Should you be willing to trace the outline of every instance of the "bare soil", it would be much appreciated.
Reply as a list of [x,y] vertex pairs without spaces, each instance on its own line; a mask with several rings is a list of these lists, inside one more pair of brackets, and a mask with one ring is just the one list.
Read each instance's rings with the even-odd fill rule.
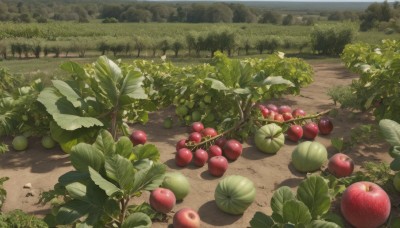
[[[162,128],[162,119],[173,112],[170,108],[162,111],[151,114],[150,122],[144,126],[135,124],[132,128],[146,130],[149,143],[153,143],[159,148],[161,155],[161,161],[167,165],[169,171],[178,171],[186,175],[191,184],[191,192],[183,202],[177,204],[170,216],[168,223],[155,222],[154,227],[167,227],[172,221],[173,212],[185,207],[189,207],[198,211],[202,221],[202,227],[248,227],[249,223],[255,212],[260,211],[270,214],[270,199],[275,189],[285,185],[294,188],[304,179],[306,174],[297,172],[291,164],[291,153],[297,144],[289,142],[275,155],[267,155],[257,151],[251,139],[244,144],[244,150],[242,155],[237,161],[231,162],[225,176],[237,174],[247,177],[253,181],[257,189],[256,200],[243,215],[234,216],[221,212],[216,206],[214,199],[214,191],[218,183],[223,178],[216,178],[209,175],[206,167],[198,168],[193,165],[183,168],[178,168],[174,163],[175,144],[179,140],[188,136],[186,127],[175,126],[169,130]],[[68,156],[58,148],[54,150],[46,150],[41,147],[39,139],[31,139],[29,149],[23,152],[12,151],[0,156],[0,176],[7,176],[11,179],[4,184],[8,194],[3,210],[8,211],[15,209],[21,209],[27,212],[39,215],[45,215],[48,211],[48,206],[42,206],[38,204],[39,193],[51,189],[60,175],[72,169]],[[306,88],[302,89],[300,96],[287,96],[273,103],[280,104],[286,104],[295,107],[301,107],[309,113],[320,112],[334,107],[333,103],[326,94],[327,90],[333,86],[348,84],[357,76],[347,71],[341,63],[313,63],[315,74],[315,82]],[[334,130],[330,136],[318,136],[315,140],[325,145],[331,155],[336,152],[329,141],[333,137],[348,137],[351,129],[361,124],[373,123],[372,118],[366,114],[351,115],[348,111],[340,111],[338,116],[333,119],[334,125]],[[366,143],[349,152],[349,156],[355,160],[357,170],[363,161],[383,161],[388,162],[392,159],[388,155],[388,145],[381,143],[370,144]],[[26,196],[30,190],[22,187],[27,183],[31,183],[34,196]],[[147,200],[148,194],[144,194],[141,200]]]

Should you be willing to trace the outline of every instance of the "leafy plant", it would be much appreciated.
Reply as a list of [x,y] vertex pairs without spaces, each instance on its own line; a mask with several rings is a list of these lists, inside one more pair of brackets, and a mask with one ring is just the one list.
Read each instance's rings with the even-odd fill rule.
[[[105,130],[101,130],[94,144],[80,143],[73,147],[70,157],[71,163],[75,170],[66,173],[60,177],[52,192],[42,195],[42,202],[54,202],[53,214],[46,216],[46,222],[51,226],[58,225],[77,224],[85,226],[106,227],[151,227],[151,218],[140,210],[149,212],[148,207],[129,204],[132,199],[141,195],[143,191],[149,191],[154,189],[162,183],[166,169],[165,165],[157,163],[160,155],[156,147],[150,144],[133,147],[128,137],[124,136],[115,142],[111,134]],[[57,201],[61,196],[62,202]]]
[[5,181],[9,180],[9,178],[8,177],[4,177],[0,178],[0,212],[3,205],[7,195],[7,191],[5,190],[3,185]]
[[0,227],[20,227],[39,228],[47,228],[48,226],[42,219],[38,218],[33,215],[28,214],[20,210],[13,210],[13,211],[6,213],[4,213],[0,212]]
[[331,205],[331,200],[328,185],[325,179],[319,176],[313,175],[302,181],[297,190],[297,194],[294,194],[290,188],[286,186],[281,187],[275,191],[271,199],[272,215],[267,215],[261,212],[256,212],[250,223],[252,228],[295,227],[322,227],[330,227],[334,228],[343,226],[341,218],[329,212]]
[[356,102],[357,101],[356,96],[352,91],[351,87],[349,86],[338,85],[328,89],[327,95],[332,99],[336,106],[338,102],[339,103],[341,108],[359,109],[361,105]]
[[390,163],[390,168],[395,171],[400,171],[400,124],[395,121],[387,119],[382,119],[379,123],[380,128],[384,138],[391,146],[390,151],[390,155],[395,159]]

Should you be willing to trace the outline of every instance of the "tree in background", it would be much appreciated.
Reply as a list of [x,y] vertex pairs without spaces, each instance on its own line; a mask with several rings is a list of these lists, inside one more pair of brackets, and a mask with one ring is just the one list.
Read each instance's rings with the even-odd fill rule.
[[388,2],[386,1],[382,3],[374,3],[370,5],[369,6],[364,13],[360,17],[361,21],[360,28],[361,31],[366,31],[371,29],[377,26],[380,22],[384,21],[387,22],[393,17],[392,10]]

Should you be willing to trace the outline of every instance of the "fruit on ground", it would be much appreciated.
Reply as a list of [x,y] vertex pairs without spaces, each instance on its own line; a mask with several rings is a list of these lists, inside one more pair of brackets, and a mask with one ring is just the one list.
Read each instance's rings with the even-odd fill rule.
[[255,143],[257,148],[261,151],[265,153],[273,154],[277,153],[280,148],[284,145],[284,141],[285,139],[281,126],[280,128],[277,124],[271,123],[273,124],[268,124],[260,128],[255,134]]
[[190,133],[189,137],[189,141],[196,143],[200,143],[202,138],[202,137],[201,133],[197,132],[194,132]]
[[341,211],[343,215],[348,222],[354,226],[358,228],[375,228],[379,227],[386,222],[390,214],[391,209],[391,205],[390,200],[386,192],[382,188],[375,184],[371,182],[356,182],[348,187],[344,192],[341,199]]
[[285,121],[283,115],[281,114],[275,114],[274,119],[276,121],[280,122],[284,122]]
[[226,158],[222,156],[215,156],[211,158],[210,158],[208,162],[208,172],[213,176],[218,177],[223,176],[228,167],[228,162]]
[[236,160],[242,153],[242,144],[238,141],[234,139],[231,139],[226,142],[223,148],[223,152],[225,156],[226,157],[230,160]]
[[165,177],[162,184],[161,183],[161,187],[166,188],[170,190],[174,193],[175,196],[177,201],[182,200],[189,194],[190,188],[190,184],[188,180],[182,173],[176,172],[169,172],[165,174]]
[[14,137],[13,142],[12,140],[12,145],[14,149],[14,150],[19,151],[25,150],[28,146],[28,140],[25,136],[21,135]]
[[237,175],[233,175],[225,178],[219,182],[215,191],[214,197],[218,208],[227,213],[235,215],[243,214],[246,209],[252,204],[255,198],[256,194],[256,190],[252,181],[245,177]]
[[192,151],[186,148],[182,148],[177,151],[175,158],[176,165],[182,167],[187,166],[191,161],[193,157]]
[[303,130],[302,126],[298,125],[291,125],[288,129],[286,133],[287,133],[287,135],[288,139],[294,142],[297,142],[302,138],[303,134]]
[[293,119],[293,117],[291,113],[289,112],[285,113],[282,114],[284,120],[287,121]]
[[188,208],[184,208],[175,213],[175,214],[173,218],[173,228],[200,228],[200,218],[197,212],[192,209]]
[[45,135],[47,136],[43,136],[41,140],[41,143],[43,147],[47,149],[51,149],[55,147],[56,143],[51,137],[52,136]]
[[303,126],[303,136],[305,139],[314,140],[315,138],[318,134],[318,126],[317,124],[313,122],[309,122]]
[[268,104],[267,106],[266,104],[266,108],[270,111],[273,111],[277,113],[278,113],[278,107],[276,105],[272,104]]
[[301,143],[296,147],[292,153],[292,162],[294,166],[298,171],[303,172],[311,172],[316,170],[320,168],[327,160],[328,155],[325,146],[318,142],[305,141]]
[[190,131],[191,132],[197,132],[201,133],[204,128],[204,125],[200,122],[194,122],[191,124]]
[[168,129],[172,128],[173,122],[172,118],[170,117],[168,117],[164,119],[163,123],[163,127],[167,129]]
[[133,131],[130,136],[130,139],[133,144],[133,145],[144,144],[145,144],[147,140],[147,136],[145,132],[140,130],[135,130],[137,131]]
[[201,133],[202,133],[203,137],[214,137],[218,135],[217,131],[213,128],[206,128],[204,129],[203,129]]
[[222,156],[222,151],[221,147],[220,147],[216,145],[213,145],[209,147],[208,152],[209,158],[217,156]]
[[186,139],[182,139],[178,141],[176,145],[176,151],[177,151],[182,148],[186,148],[186,144],[185,146],[187,140]]
[[283,105],[278,108],[278,112],[281,114],[286,113],[291,113],[292,111],[290,107],[286,105]]
[[329,118],[327,117],[322,117],[318,122],[318,126],[319,130],[322,135],[327,135],[331,133],[333,129],[333,124]]
[[393,184],[396,190],[400,192],[400,172],[397,172],[393,179]]
[[171,190],[164,188],[157,188],[152,191],[150,195],[149,202],[152,208],[158,212],[164,213],[165,214],[171,211],[175,205],[176,201],[176,198],[174,194]]
[[208,151],[206,151],[202,149],[197,149],[194,153],[193,160],[194,164],[199,167],[203,167],[207,161],[209,156],[207,152]]
[[296,108],[298,109],[293,110],[292,115],[294,118],[304,117],[306,114],[306,112],[302,109]]
[[328,169],[331,174],[338,178],[350,176],[352,173],[354,169],[354,163],[352,159],[350,157],[345,154],[341,153],[337,153],[330,158],[328,164]]

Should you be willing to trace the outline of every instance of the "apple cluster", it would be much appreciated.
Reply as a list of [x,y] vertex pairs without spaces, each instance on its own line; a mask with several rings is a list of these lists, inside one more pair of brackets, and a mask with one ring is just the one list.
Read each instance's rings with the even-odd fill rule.
[[183,139],[177,142],[176,147],[176,152],[175,161],[177,166],[184,167],[188,165],[193,161],[193,164],[198,167],[202,167],[208,162],[208,172],[212,175],[218,177],[223,176],[228,167],[228,160],[235,161],[242,153],[242,144],[238,141],[234,139],[229,139],[229,140],[222,136],[215,140],[213,145],[209,146],[207,150],[203,149],[202,147],[198,147],[193,151],[187,147],[190,145],[195,146],[198,144],[210,139],[218,136],[218,132],[212,128],[205,128],[201,122],[195,122],[191,124],[189,136],[187,139]]
[[291,107],[284,105],[278,107],[272,103],[267,105],[259,105],[259,108],[263,117],[269,120],[277,121],[278,122],[293,121],[286,133],[288,139],[294,142],[298,142],[301,138],[308,140],[314,140],[318,134],[326,135],[330,134],[333,129],[333,125],[331,120],[327,117],[323,117],[318,120],[318,123],[312,122],[308,122],[302,125],[296,124],[296,119],[306,117],[306,113],[303,109],[297,108],[292,111]]

